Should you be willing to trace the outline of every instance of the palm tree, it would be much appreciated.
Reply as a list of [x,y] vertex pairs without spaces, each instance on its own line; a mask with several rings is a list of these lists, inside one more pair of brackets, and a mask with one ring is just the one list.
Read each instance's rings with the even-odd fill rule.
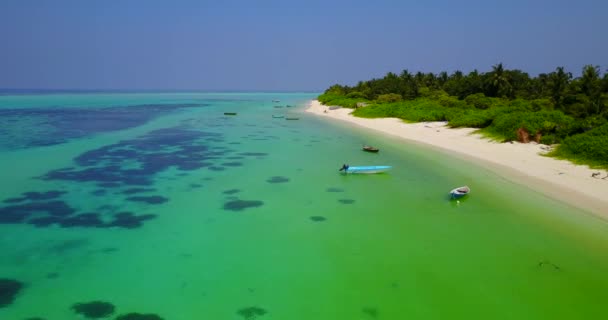
[[504,93],[510,91],[510,85],[505,73],[505,71],[502,63],[492,66],[493,70],[490,74],[489,82],[489,96],[493,96],[495,97],[504,95]]
[[581,90],[589,99],[590,103],[589,108],[589,112],[593,114],[600,114],[602,101],[601,96],[601,84],[599,67],[590,65],[586,65],[583,69],[582,75],[580,79],[581,86]]
[[563,102],[565,91],[569,83],[572,78],[572,73],[564,71],[564,67],[558,67],[555,72],[549,73],[549,84],[551,95],[556,107],[560,108],[563,106]]

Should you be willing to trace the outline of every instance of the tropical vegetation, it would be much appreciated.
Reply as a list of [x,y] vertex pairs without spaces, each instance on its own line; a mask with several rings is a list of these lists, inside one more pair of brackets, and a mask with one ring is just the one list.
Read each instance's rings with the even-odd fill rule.
[[336,105],[356,109],[353,114],[360,117],[374,118],[379,117],[396,117],[410,122],[433,121],[446,121],[450,127],[477,127],[480,133],[503,142],[518,140],[524,142],[533,141],[557,146],[549,155],[608,169],[608,72],[602,73],[598,66],[586,65],[578,78],[560,66],[550,73],[542,73],[534,77],[520,70],[506,70],[502,64],[496,64],[489,72],[481,73],[475,70],[466,74],[458,70],[450,74],[443,72],[438,74],[418,72],[414,74],[405,69],[399,74],[389,73],[382,78],[358,82],[355,86],[333,85],[317,98],[325,105]]

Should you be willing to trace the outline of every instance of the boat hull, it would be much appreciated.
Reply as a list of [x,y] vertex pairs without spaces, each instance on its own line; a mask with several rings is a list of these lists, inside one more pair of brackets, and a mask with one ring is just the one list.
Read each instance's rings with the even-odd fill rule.
[[462,187],[456,188],[450,191],[451,198],[454,199],[458,199],[462,198],[470,193],[470,189],[467,187],[466,186]]
[[356,174],[373,174],[386,172],[392,168],[392,166],[351,166],[347,168],[349,169],[344,170],[345,173]]

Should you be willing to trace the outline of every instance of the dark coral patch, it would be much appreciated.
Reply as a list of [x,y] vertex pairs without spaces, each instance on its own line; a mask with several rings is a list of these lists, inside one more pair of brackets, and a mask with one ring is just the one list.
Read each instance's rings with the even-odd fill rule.
[[285,183],[289,181],[289,178],[280,176],[274,176],[266,180],[269,183]]
[[63,180],[85,182],[94,182],[103,187],[109,188],[123,186],[143,186],[152,184],[155,175],[172,167],[185,171],[194,170],[210,165],[207,161],[212,155],[207,146],[197,144],[198,139],[208,136],[220,136],[216,133],[206,133],[177,127],[156,130],[134,139],[124,141],[85,152],[74,159],[79,168],[70,167],[51,171],[41,178],[48,180]]
[[225,209],[223,210],[237,211],[241,211],[245,209],[251,208],[258,207],[262,206],[264,203],[263,201],[253,200],[233,200],[225,203],[223,208]]
[[105,318],[113,314],[115,310],[115,306],[111,303],[100,301],[93,301],[92,302],[82,303],[78,303],[74,304],[71,308],[75,313],[80,314],[89,319],[94,319]]
[[48,273],[46,276],[47,279],[55,279],[59,277],[59,273],[55,272],[50,272],[52,273]]
[[311,220],[315,222],[322,222],[327,220],[328,219],[322,216],[311,216],[310,219]]
[[122,194],[129,195],[137,193],[153,192],[157,190],[156,189],[150,188],[130,188],[121,192]]
[[132,196],[134,197],[130,197],[126,198],[126,200],[136,202],[141,202],[149,204],[161,204],[167,202],[169,199],[165,197],[159,196]]
[[[0,137],[11,137],[0,142],[0,148],[25,148],[33,146],[44,146],[60,144],[76,138],[86,137],[97,133],[108,132],[130,128],[141,125],[155,118],[181,109],[202,107],[202,104],[150,104],[148,105],[134,105],[100,108],[28,108],[0,109],[0,119],[14,119],[18,125],[23,122],[32,130],[31,134],[25,135],[14,132],[14,126],[0,126]],[[32,121],[41,125],[31,126]]]
[[134,313],[131,313],[127,314],[121,315],[116,318],[116,320],[165,320],[159,316],[155,314],[146,314]]
[[224,194],[230,195],[238,193],[242,190],[239,189],[231,189],[223,191],[223,195]]
[[379,317],[378,316],[378,312],[377,308],[368,307],[364,307],[363,309],[362,307],[362,312],[367,315],[373,318]]
[[97,213],[82,213],[77,215],[62,219],[59,223],[60,226],[64,228],[81,227],[104,227],[104,223]]
[[339,199],[338,201],[343,204],[351,204],[355,203],[355,200],[351,199]]
[[262,308],[255,306],[251,307],[249,307],[238,309],[237,314],[247,320],[251,320],[255,319],[260,316],[263,316],[268,313],[268,311]]
[[114,220],[106,225],[109,227],[119,227],[123,228],[130,229],[138,228],[142,226],[144,221],[150,220],[156,218],[156,215],[151,214],[141,215],[135,215],[130,212],[121,212],[114,215]]
[[335,193],[344,192],[344,189],[334,187],[330,187],[325,190],[328,192]]
[[56,199],[67,192],[63,191],[51,190],[53,191],[41,192],[28,192],[22,193],[22,196],[18,198],[10,198],[3,201],[5,203],[16,203],[25,201],[29,200],[30,201],[36,201]]
[[13,279],[4,279],[0,278],[0,308],[5,307],[13,303],[14,300],[23,287],[23,283]]
[[203,185],[195,183],[193,183],[189,185],[191,189],[192,188],[194,189],[203,187]]
[[224,167],[212,166],[208,168],[209,170],[216,171],[224,171],[225,169]]
[[238,154],[238,155],[245,156],[267,156],[268,154],[269,153],[255,152],[243,152]]
[[56,200],[55,201],[41,202],[37,202],[8,206],[0,208],[0,223],[8,224],[15,223],[21,223],[32,215],[41,214],[46,214],[50,216],[60,217],[72,215],[75,211],[75,210],[62,201]]

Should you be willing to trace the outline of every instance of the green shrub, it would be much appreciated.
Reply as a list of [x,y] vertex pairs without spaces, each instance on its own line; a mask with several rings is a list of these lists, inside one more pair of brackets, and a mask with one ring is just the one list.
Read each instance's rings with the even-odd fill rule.
[[480,128],[484,128],[488,126],[492,123],[493,118],[493,114],[486,110],[482,110],[474,109],[472,110],[467,110],[457,115],[451,119],[448,124],[451,127],[465,127]]
[[361,99],[366,100],[366,95],[360,92],[355,92],[357,91],[349,93],[345,96],[348,98],[357,99]]
[[476,93],[465,97],[464,101],[469,105],[471,105],[479,109],[485,109],[489,108],[492,104],[492,99],[487,97],[482,93]]
[[377,102],[382,103],[387,103],[398,102],[402,100],[402,96],[400,94],[390,93],[388,94],[383,94],[378,96],[377,98]]
[[553,134],[559,140],[571,132],[574,125],[574,119],[565,115],[560,111],[544,111],[534,112],[517,111],[513,112],[501,112],[496,114],[492,123],[487,129],[488,132],[502,136],[506,141],[517,140],[517,131],[520,127],[526,129],[530,135],[534,135],[538,133],[545,134]]
[[606,123],[601,126],[581,134],[574,135],[564,139],[563,143],[557,147],[558,148],[549,155],[567,159],[580,163],[585,163],[604,168],[608,168],[608,123]]

